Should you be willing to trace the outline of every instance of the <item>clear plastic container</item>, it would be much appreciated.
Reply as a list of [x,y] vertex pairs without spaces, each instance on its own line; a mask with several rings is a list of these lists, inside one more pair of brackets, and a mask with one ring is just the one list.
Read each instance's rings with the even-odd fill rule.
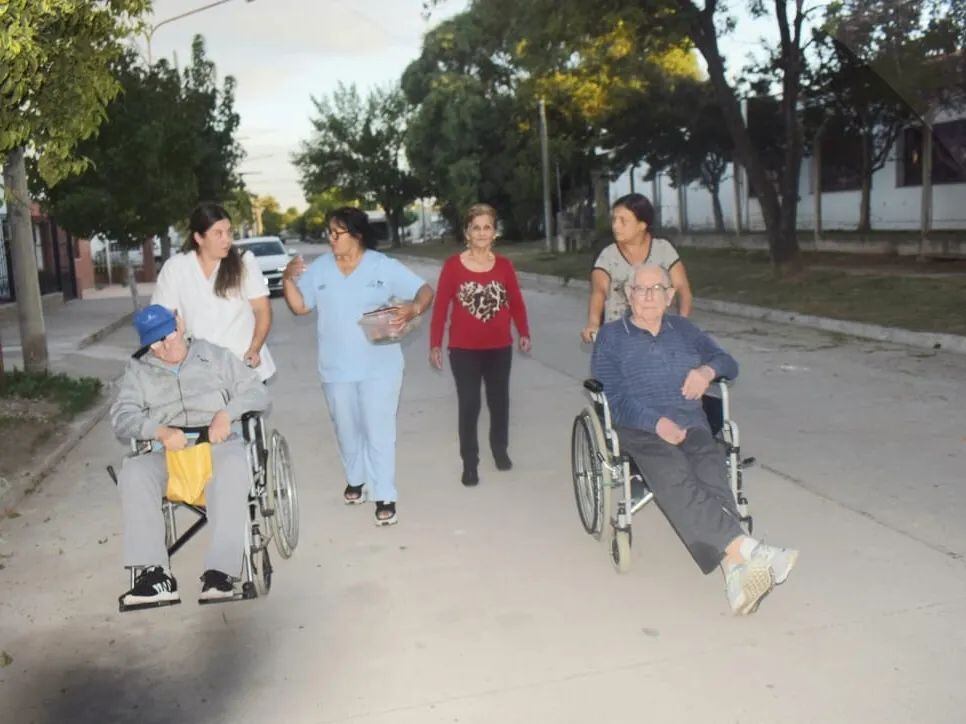
[[374,344],[389,344],[398,342],[415,327],[418,317],[398,329],[391,323],[399,308],[398,303],[393,300],[394,304],[364,314],[358,322],[362,328],[368,340]]

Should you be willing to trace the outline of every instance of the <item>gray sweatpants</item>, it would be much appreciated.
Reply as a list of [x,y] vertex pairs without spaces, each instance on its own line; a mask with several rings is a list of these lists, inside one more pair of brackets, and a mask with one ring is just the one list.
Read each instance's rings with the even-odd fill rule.
[[657,503],[701,570],[707,575],[719,565],[728,544],[738,536],[744,535],[727,476],[723,451],[708,431],[701,429],[688,429],[686,439],[678,446],[668,443],[655,434],[622,426],[618,431],[621,449],[631,455],[643,475]]
[[[210,539],[205,558],[205,569],[217,570],[235,577],[239,577],[244,553],[247,519],[247,496],[250,488],[246,450],[242,439],[234,438],[223,443],[212,446],[213,475],[206,487],[206,502]],[[161,501],[166,489],[168,477],[164,452],[154,452],[124,459],[118,482],[122,501],[124,566],[169,566]]]

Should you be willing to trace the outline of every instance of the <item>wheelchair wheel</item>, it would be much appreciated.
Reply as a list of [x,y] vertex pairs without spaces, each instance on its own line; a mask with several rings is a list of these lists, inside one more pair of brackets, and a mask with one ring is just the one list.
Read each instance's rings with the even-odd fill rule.
[[287,442],[279,432],[273,430],[269,444],[267,492],[269,507],[273,512],[268,518],[279,555],[283,558],[289,558],[297,545],[299,534],[299,515],[297,489]]
[[273,571],[267,546],[250,552],[251,571],[256,592],[258,596],[266,596],[270,591]]
[[610,489],[609,473],[602,464],[599,452],[599,445],[603,438],[599,423],[595,415],[585,410],[575,418],[572,433],[572,469],[575,497],[579,516],[585,531],[599,539],[603,530],[606,517],[609,513]]
[[630,530],[615,530],[611,542],[611,555],[612,561],[618,573],[625,573],[629,571],[631,566],[631,535]]

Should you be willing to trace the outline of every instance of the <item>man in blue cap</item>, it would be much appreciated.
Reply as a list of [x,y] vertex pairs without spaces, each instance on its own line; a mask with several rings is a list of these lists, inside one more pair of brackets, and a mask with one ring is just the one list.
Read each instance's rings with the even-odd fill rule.
[[122,501],[124,566],[142,568],[133,588],[121,599],[125,606],[179,602],[176,579],[170,573],[161,503],[167,487],[168,474],[164,450],[182,450],[188,443],[182,428],[203,427],[212,446],[212,476],[205,489],[207,514],[212,530],[202,578],[201,600],[233,598],[233,583],[240,573],[244,553],[249,483],[247,454],[241,437],[232,433],[231,425],[247,411],[264,411],[270,399],[257,374],[228,350],[203,340],[186,340],[180,318],[163,306],[153,304],[135,313],[134,322],[141,346],[129,362],[110,412],[113,429],[119,438],[154,441],[153,450],[148,454],[126,458],[117,479]]

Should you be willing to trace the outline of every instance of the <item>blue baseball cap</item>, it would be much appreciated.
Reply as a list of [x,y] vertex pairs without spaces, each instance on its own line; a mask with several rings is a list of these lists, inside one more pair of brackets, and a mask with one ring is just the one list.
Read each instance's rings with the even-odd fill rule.
[[133,323],[139,335],[141,347],[146,347],[164,338],[176,330],[177,326],[175,315],[172,311],[160,305],[152,304],[136,312],[133,318]]

